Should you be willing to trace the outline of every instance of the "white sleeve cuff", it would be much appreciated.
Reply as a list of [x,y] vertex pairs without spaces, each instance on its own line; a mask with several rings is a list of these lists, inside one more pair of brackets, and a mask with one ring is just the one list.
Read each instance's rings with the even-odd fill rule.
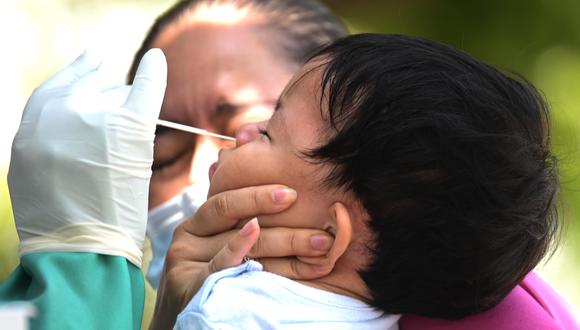
[[109,225],[102,223],[82,223],[80,224],[68,225],[57,230],[43,235],[25,239],[20,242],[19,253],[20,256],[32,253],[43,252],[90,252],[100,254],[120,256],[124,257],[141,269],[143,252],[131,236],[118,227]]

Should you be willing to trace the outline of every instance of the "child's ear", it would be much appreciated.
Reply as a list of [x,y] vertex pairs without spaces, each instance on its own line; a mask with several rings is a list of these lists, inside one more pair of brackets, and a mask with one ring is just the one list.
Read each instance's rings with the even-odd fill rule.
[[298,257],[299,260],[307,264],[314,266],[317,270],[315,275],[320,276],[324,276],[329,274],[333,270],[338,259],[345,254],[353,238],[353,231],[351,215],[346,205],[340,202],[336,202],[329,208],[328,219],[329,219],[324,228],[328,233],[335,237],[332,245],[327,254],[317,257]]
[[334,240],[332,246],[325,255],[317,257],[297,257],[302,262],[314,266],[315,272],[312,274],[314,278],[325,276],[333,271],[338,260],[347,252],[348,248],[354,239],[353,232],[355,228],[355,222],[365,218],[366,213],[356,202],[350,203],[335,202],[329,209],[327,222],[325,224],[324,228],[330,235],[334,236]]
[[336,262],[346,251],[351,242],[353,232],[350,212],[344,203],[336,202],[329,208],[330,221],[327,223],[326,230],[334,236],[334,242],[326,256],[328,262],[332,263],[334,265]]

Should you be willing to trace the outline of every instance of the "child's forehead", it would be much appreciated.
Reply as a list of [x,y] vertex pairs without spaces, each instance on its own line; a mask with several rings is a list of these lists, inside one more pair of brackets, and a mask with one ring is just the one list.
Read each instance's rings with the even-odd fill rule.
[[289,142],[291,144],[301,151],[308,150],[326,141],[326,134],[328,126],[326,112],[320,109],[325,106],[325,102],[321,104],[322,96],[320,92],[323,69],[319,62],[315,63],[309,62],[294,76],[281,95],[276,110],[269,123],[274,131],[275,136],[279,132],[285,132]]
[[[313,89],[315,95],[320,96],[319,90],[320,90],[322,74],[327,65],[327,61],[324,58],[318,57],[310,60],[302,66],[302,68],[297,71],[286,86],[281,94],[281,98],[286,98],[293,94],[298,89],[302,87]],[[311,86],[304,86],[305,83]]]
[[[323,109],[327,109],[327,103],[322,92],[322,79],[327,63],[324,59],[316,58],[306,63],[293,77],[281,94],[279,100],[279,109],[283,109],[283,112],[295,112],[297,111],[301,113],[300,117],[305,120],[320,122],[326,122],[328,118],[327,114],[328,112]],[[299,109],[295,108],[300,103]]]

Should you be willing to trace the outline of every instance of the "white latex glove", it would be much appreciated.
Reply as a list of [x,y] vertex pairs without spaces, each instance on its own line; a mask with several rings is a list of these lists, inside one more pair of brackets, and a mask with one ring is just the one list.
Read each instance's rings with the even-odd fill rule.
[[148,190],[152,164],[154,134],[165,90],[167,70],[165,57],[160,49],[151,49],[142,59],[132,87],[112,84],[110,74],[100,69],[100,58],[94,53],[86,52],[34,91],[25,108],[19,129],[13,142],[8,181],[17,230],[20,237],[20,255],[35,252],[89,252],[123,256],[140,268],[147,217]]

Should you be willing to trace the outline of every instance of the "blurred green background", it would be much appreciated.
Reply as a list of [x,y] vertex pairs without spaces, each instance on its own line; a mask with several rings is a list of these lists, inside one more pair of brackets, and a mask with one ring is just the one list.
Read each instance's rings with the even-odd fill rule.
[[[543,91],[552,107],[553,147],[558,157],[561,175],[561,189],[559,199],[561,207],[561,218],[564,224],[560,245],[553,257],[540,265],[537,270],[580,312],[580,134],[580,6],[580,0],[549,1],[545,0],[513,1],[414,0],[380,1],[362,0],[354,1],[326,0],[328,4],[345,20],[353,32],[376,32],[399,33],[423,36],[453,45],[497,67],[513,70],[524,75]],[[111,65],[127,69],[134,52],[154,18],[172,3],[171,1],[149,0],[106,1],[92,0],[1,0],[0,5],[0,29],[4,46],[0,56],[0,107],[2,111],[0,115],[0,279],[5,278],[17,263],[17,242],[6,183],[10,144],[19,122],[21,110],[33,89],[53,72],[73,59],[87,46],[102,48]]]

